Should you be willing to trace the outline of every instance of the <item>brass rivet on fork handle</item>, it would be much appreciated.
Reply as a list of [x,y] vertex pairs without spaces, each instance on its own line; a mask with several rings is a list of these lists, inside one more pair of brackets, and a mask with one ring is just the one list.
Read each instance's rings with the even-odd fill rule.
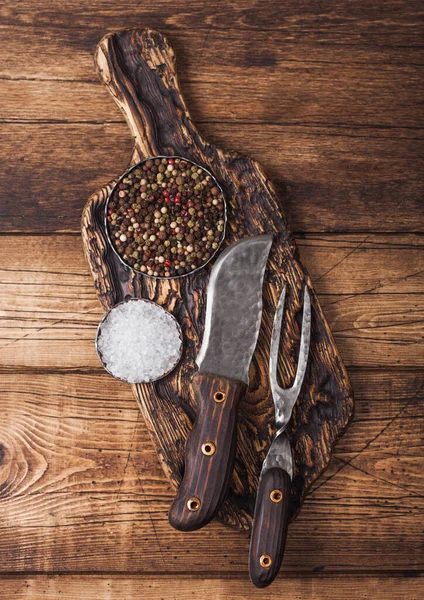
[[263,554],[260,558],[260,560],[259,561],[261,566],[265,568],[269,568],[270,567],[272,563],[272,559],[270,555],[266,554]]
[[283,496],[283,495],[281,491],[282,490],[276,489],[270,493],[270,497],[271,501],[275,503],[279,503],[282,500]]
[[201,502],[199,498],[195,497],[191,497],[187,502],[187,507],[191,512],[195,512],[199,510],[201,506]]

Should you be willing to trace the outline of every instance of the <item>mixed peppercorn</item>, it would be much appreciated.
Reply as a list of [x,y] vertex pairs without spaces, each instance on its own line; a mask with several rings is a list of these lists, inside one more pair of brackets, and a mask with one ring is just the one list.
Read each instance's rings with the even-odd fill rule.
[[221,191],[212,177],[203,169],[187,160],[176,158],[156,158],[146,160],[128,173],[114,189],[107,206],[107,221],[110,239],[121,258],[134,269],[150,276],[161,277],[172,277],[184,275],[204,265],[217,250],[224,236],[225,222],[225,205]]

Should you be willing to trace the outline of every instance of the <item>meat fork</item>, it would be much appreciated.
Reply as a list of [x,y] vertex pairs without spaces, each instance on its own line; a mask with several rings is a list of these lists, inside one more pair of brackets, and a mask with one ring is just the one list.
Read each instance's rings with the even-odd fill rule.
[[271,583],[279,572],[283,556],[288,527],[291,482],[293,475],[293,461],[291,448],[286,429],[290,420],[293,408],[299,396],[307,367],[310,344],[311,322],[311,306],[308,286],[304,287],[303,313],[299,356],[295,378],[291,387],[285,389],[280,386],[277,379],[277,366],[286,292],[286,285],[281,293],[276,310],[271,338],[269,371],[271,392],[275,410],[275,421],[277,429],[262,467],[257,494],[251,538],[249,571],[252,582],[256,587],[265,587]]

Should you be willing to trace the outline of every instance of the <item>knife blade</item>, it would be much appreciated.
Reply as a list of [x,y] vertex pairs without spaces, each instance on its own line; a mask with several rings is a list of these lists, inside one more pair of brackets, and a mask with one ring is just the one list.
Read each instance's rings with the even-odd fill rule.
[[185,468],[182,481],[169,512],[169,522],[176,529],[187,531],[201,528],[212,520],[223,502],[233,472],[236,444],[236,419],[238,404],[247,392],[249,381],[249,367],[256,345],[262,317],[262,285],[267,261],[272,242],[272,235],[259,235],[242,240],[228,247],[220,256],[213,267],[208,288],[204,336],[196,361],[199,369],[191,381],[199,409],[193,429],[189,436],[185,451]]
[[290,388],[284,389],[278,383],[277,372],[279,349],[286,292],[286,286],[282,291],[277,305],[271,337],[270,358],[270,385],[275,411],[275,422],[277,430],[262,467],[258,488],[251,537],[249,567],[252,583],[257,587],[262,588],[270,585],[278,573],[283,557],[288,528],[291,482],[293,475],[293,462],[291,448],[286,431],[293,409],[301,390],[307,366],[310,346],[311,318],[311,307],[309,289],[305,285],[304,292],[303,313],[298,363],[294,382]]

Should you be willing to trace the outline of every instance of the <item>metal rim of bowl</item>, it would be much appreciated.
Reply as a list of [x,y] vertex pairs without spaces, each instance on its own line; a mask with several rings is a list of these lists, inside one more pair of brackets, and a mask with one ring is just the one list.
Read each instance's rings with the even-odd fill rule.
[[[183,338],[181,326],[175,316],[169,311],[158,304],[146,298],[129,298],[118,303],[109,309],[102,318],[97,328],[95,340],[95,344],[96,352],[101,363],[105,370],[114,378],[125,383],[134,385],[154,383],[170,374],[177,366],[181,360],[183,348]],[[167,372],[157,378],[146,381],[132,382],[115,375],[108,369],[105,363],[101,352],[98,346],[98,341],[101,334],[101,330],[102,326],[112,311],[117,307],[132,301],[143,302],[152,304],[166,312],[174,321],[177,327],[178,335],[180,343],[178,360],[175,363]]]
[[[123,174],[119,178],[112,188],[106,200],[104,218],[105,233],[110,246],[115,254],[123,265],[130,269],[137,274],[154,279],[163,280],[170,280],[183,278],[191,275],[203,268],[214,258],[220,249],[226,235],[227,217],[227,208],[225,195],[221,186],[211,172],[204,167],[191,160],[178,155],[159,155],[150,157],[143,159],[131,167]],[[111,199],[117,188],[124,178],[130,173],[148,160],[162,159],[177,158],[200,168],[208,174],[212,179],[221,192],[224,204],[224,227],[220,241],[218,246],[206,261],[196,268],[182,275],[168,276],[170,277],[149,275],[134,268],[123,259],[117,251],[109,233],[107,217],[108,206]]]

